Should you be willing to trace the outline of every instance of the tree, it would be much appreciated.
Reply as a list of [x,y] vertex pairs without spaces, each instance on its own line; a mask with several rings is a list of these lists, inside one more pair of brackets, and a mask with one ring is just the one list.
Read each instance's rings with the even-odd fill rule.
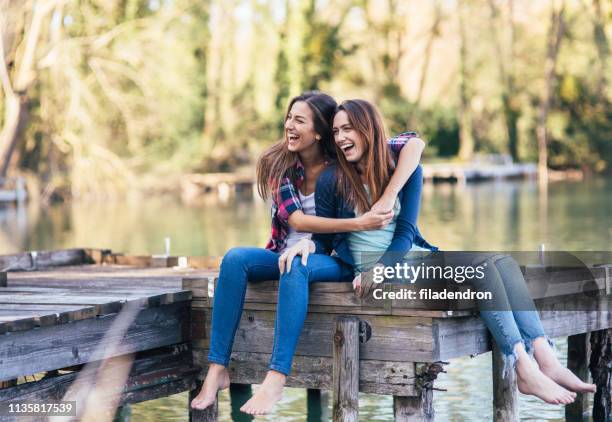
[[[16,6],[8,0],[1,0],[0,5],[0,77],[4,94],[4,122],[0,135],[0,178],[6,178],[12,156],[26,122],[29,98],[27,93],[36,79],[36,62],[38,58],[37,53],[39,48],[41,32],[49,14],[54,8],[61,4],[63,0],[49,0],[37,2],[35,6],[30,4],[32,9],[30,21],[24,24],[25,30],[15,25],[21,23],[28,5]],[[17,52],[18,37],[23,30],[25,34],[24,42],[25,46],[22,53]],[[8,63],[12,64],[13,71],[12,73]]]
[[558,10],[555,4],[556,0],[552,0],[549,29],[547,35],[547,43],[545,63],[544,84],[544,90],[540,102],[538,113],[537,129],[536,130],[538,145],[538,173],[540,184],[546,184],[548,180],[548,117],[554,90],[554,85],[556,81],[556,70],[559,52],[565,29],[564,12],[565,14],[565,0],[561,0],[561,4]]
[[471,97],[470,92],[469,79],[470,77],[467,68],[467,42],[465,28],[465,6],[463,1],[458,0],[458,17],[459,37],[460,41],[459,46],[459,114],[460,133],[459,136],[460,140],[459,157],[464,160],[468,160],[473,156],[475,143],[473,134],[472,117],[470,102]]
[[517,96],[515,80],[514,63],[516,59],[514,52],[515,34],[515,26],[513,17],[514,5],[514,0],[507,0],[508,10],[507,27],[509,33],[507,37],[507,53],[505,54],[497,29],[499,12],[494,0],[489,0],[490,16],[491,14],[490,27],[495,48],[500,80],[501,92],[502,112],[504,120],[508,145],[508,149],[513,159],[518,161],[518,132],[517,123],[520,116],[520,112],[516,100],[512,100]]

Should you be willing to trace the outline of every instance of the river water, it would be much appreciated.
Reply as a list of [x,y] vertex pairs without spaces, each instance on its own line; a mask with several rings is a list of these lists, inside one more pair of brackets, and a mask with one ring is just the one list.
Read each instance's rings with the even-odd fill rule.
[[[155,254],[164,252],[164,238],[170,237],[172,255],[221,255],[232,246],[263,246],[269,233],[269,209],[265,203],[249,194],[241,194],[224,201],[214,198],[203,199],[200,203],[188,206],[171,197],[137,197],[121,202],[72,202],[43,209],[33,204],[20,208],[0,208],[0,254],[31,250],[83,247],[109,248],[114,251],[136,254]],[[547,250],[610,250],[612,237],[612,180],[596,179],[583,182],[551,183],[545,193],[531,181],[481,183],[473,185],[425,185],[418,226],[427,240],[445,250],[535,250],[544,243]],[[492,419],[491,396],[490,353],[474,357],[453,360],[447,368],[448,373],[440,375],[435,387],[448,390],[434,392],[437,419],[455,421]],[[184,393],[132,406],[133,421],[187,421],[187,395]],[[273,414],[260,419],[274,421],[305,421],[306,403],[304,390],[287,389],[285,396]],[[363,394],[360,398],[360,420],[392,421],[392,397]],[[563,420],[563,409],[521,395],[521,420]],[[231,421],[228,393],[222,393],[220,403],[220,421]],[[564,339],[556,339],[559,357],[565,362],[566,344]],[[330,419],[328,409],[323,419]]]

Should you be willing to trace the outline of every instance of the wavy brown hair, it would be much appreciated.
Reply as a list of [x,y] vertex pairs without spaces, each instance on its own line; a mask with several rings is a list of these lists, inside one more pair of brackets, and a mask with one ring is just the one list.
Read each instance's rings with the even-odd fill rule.
[[[296,178],[295,165],[298,159],[298,153],[288,150],[286,135],[284,134],[282,139],[263,152],[259,159],[256,167],[258,192],[263,199],[267,199],[272,196],[276,196],[282,179],[287,176],[295,184]],[[337,105],[336,101],[330,96],[324,93],[316,91],[308,91],[292,99],[288,105],[285,117],[285,122],[292,107],[296,102],[303,101],[308,105],[313,115],[314,130],[322,138],[317,142],[321,142],[323,153],[331,158],[336,158],[336,153],[332,133],[331,124]]]
[[340,149],[336,144],[338,163],[337,176],[338,190],[347,202],[361,212],[366,212],[382,196],[395,168],[395,164],[391,153],[387,145],[387,140],[383,122],[380,114],[374,105],[364,100],[357,99],[344,101],[336,108],[336,113],[342,111],[346,112],[350,124],[366,143],[365,157],[360,158],[367,160],[363,177],[370,190],[370,201],[364,186],[361,175],[357,170],[356,163],[349,163]]

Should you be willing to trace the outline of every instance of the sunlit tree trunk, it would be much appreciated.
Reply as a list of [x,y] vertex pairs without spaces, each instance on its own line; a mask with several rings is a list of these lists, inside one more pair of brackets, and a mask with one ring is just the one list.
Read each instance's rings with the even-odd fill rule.
[[464,160],[468,160],[472,158],[474,151],[474,143],[471,109],[470,104],[469,77],[467,69],[467,43],[465,30],[464,13],[464,2],[458,1],[458,19],[460,40],[459,49],[459,115],[459,127],[460,131],[459,136],[460,143],[459,152],[459,157]]
[[604,17],[600,0],[593,0],[593,6],[595,13],[593,26],[595,44],[598,52],[597,77],[596,90],[600,100],[606,95],[605,87],[607,86],[607,76],[606,78],[607,61],[609,54],[609,45],[605,30]]
[[[28,90],[36,78],[35,66],[36,54],[42,26],[49,13],[61,0],[56,1],[52,0],[38,2],[33,9],[30,23],[26,32],[25,47],[22,55],[14,57],[14,77],[11,78],[7,58],[10,54],[7,43],[11,36],[8,32],[17,33],[18,29],[10,26],[15,24],[15,10],[10,10],[16,6],[10,4],[10,0],[3,0],[0,4],[0,28],[2,32],[0,38],[0,75],[4,96],[4,120],[2,129],[0,133],[0,177],[6,177],[10,162],[26,120],[26,115],[28,100]],[[23,14],[28,7],[27,3],[17,10]]]
[[505,125],[508,144],[508,150],[514,160],[518,160],[518,133],[517,124],[520,113],[514,99],[517,94],[515,85],[514,64],[515,57],[514,50],[514,32],[513,5],[513,0],[508,0],[508,24],[507,47],[509,53],[505,54],[497,29],[499,12],[494,0],[489,0],[490,16],[491,14],[490,25],[491,31],[496,51],[501,87],[502,111]]
[[547,38],[547,44],[545,64],[544,86],[544,90],[539,108],[537,128],[538,154],[538,173],[540,184],[546,184],[548,180],[548,138],[547,125],[548,115],[553,95],[554,85],[556,78],[556,67],[559,51],[565,28],[564,19],[565,0],[561,0],[561,5],[558,10],[553,0],[550,22]]
[[423,62],[416,101],[417,105],[421,103],[423,92],[426,84],[427,76],[429,72],[429,64],[431,57],[433,44],[435,40],[440,34],[440,27],[442,16],[439,2],[438,0],[434,0],[433,6],[434,8],[434,13],[433,20],[428,37],[424,52]]

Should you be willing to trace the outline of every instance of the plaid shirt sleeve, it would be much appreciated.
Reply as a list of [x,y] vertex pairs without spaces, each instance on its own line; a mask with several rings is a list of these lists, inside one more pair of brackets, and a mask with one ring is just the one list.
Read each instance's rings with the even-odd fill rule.
[[289,177],[285,176],[282,180],[278,191],[273,197],[271,209],[272,224],[271,225],[271,237],[265,249],[279,252],[284,249],[289,230],[288,218],[294,212],[302,209],[302,205],[298,195],[296,186],[292,183]]
[[302,205],[296,188],[289,178],[290,177],[284,177],[280,185],[277,197],[277,205],[278,209],[277,214],[281,219],[286,220],[294,211],[302,209]]
[[409,131],[407,132],[403,132],[388,140],[387,139],[387,144],[392,153],[395,160],[397,162],[399,158],[399,155],[403,147],[407,144],[410,139],[419,137],[418,133],[413,131]]

